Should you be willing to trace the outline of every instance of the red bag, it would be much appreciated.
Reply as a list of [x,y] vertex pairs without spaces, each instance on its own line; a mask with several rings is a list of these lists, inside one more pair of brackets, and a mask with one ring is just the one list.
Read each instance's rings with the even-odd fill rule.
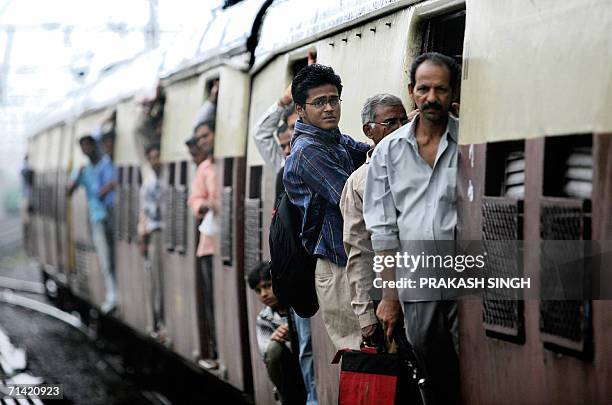
[[342,356],[338,405],[387,405],[419,403],[418,394],[416,398],[409,393],[414,391],[409,389],[411,385],[410,370],[407,369],[406,364],[402,357],[396,354],[377,353],[376,349],[370,348],[364,348],[360,351],[352,350],[343,350],[338,352],[333,362],[337,363]]

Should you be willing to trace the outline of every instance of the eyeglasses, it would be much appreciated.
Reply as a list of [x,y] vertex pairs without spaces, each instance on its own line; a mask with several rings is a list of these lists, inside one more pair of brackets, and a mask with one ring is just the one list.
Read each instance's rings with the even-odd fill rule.
[[312,102],[311,103],[305,102],[305,104],[312,105],[314,108],[321,109],[325,107],[328,103],[331,107],[337,107],[335,106],[339,105],[342,100],[337,96],[332,96],[328,98],[326,97],[321,97],[316,99]]
[[400,118],[394,118],[386,120],[383,122],[370,122],[370,124],[375,124],[384,126],[387,129],[395,127],[399,127],[405,125],[409,122],[408,118],[404,117]]

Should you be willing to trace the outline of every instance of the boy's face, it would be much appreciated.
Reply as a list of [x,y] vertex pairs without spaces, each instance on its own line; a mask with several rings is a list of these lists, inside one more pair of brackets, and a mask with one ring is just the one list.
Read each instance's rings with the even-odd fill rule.
[[265,305],[270,307],[274,310],[278,305],[278,300],[274,294],[272,288],[272,280],[261,280],[255,288],[254,290],[259,300]]

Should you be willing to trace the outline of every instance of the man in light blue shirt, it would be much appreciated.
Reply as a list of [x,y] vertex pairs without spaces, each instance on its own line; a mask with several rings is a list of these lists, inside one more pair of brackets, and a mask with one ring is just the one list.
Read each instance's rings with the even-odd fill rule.
[[[427,53],[416,58],[412,65],[409,92],[420,113],[413,121],[382,140],[374,151],[369,165],[364,197],[364,219],[371,234],[373,248],[378,256],[395,256],[396,251],[417,255],[429,245],[444,245],[427,241],[453,241],[457,216],[455,195],[459,121],[448,114],[459,84],[459,67],[452,58],[436,53]],[[412,344],[420,370],[425,376],[427,405],[460,403],[459,370],[457,351],[458,347],[457,309],[455,301],[444,301],[444,290],[439,296],[413,289],[385,289],[376,314],[385,327],[387,335],[391,337],[402,310],[401,301],[403,305],[405,327],[408,341]],[[394,267],[382,271],[382,280],[391,281],[400,276],[398,264],[397,273]]]
[[101,154],[94,138],[90,135],[85,135],[78,140],[83,153],[89,158],[90,163],[72,173],[68,192],[70,196],[81,185],[85,190],[86,194],[94,248],[98,257],[101,271],[104,277],[106,292],[105,300],[101,308],[106,314],[116,308],[117,302],[113,221],[113,210],[115,199],[115,188],[117,181],[117,172],[109,156]]

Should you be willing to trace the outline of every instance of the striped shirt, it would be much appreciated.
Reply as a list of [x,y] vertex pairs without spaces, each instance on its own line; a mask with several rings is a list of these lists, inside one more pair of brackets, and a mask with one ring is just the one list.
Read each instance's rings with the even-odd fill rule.
[[[370,145],[358,142],[337,130],[324,130],[297,120],[291,146],[291,153],[285,164],[283,181],[290,201],[299,208],[302,215],[302,242],[307,251],[316,256],[324,257],[340,267],[346,266],[347,258],[343,244],[343,221],[339,206],[340,199],[346,180],[353,171],[364,163]],[[316,224],[319,215],[323,215],[322,228],[318,234],[310,233]]]

